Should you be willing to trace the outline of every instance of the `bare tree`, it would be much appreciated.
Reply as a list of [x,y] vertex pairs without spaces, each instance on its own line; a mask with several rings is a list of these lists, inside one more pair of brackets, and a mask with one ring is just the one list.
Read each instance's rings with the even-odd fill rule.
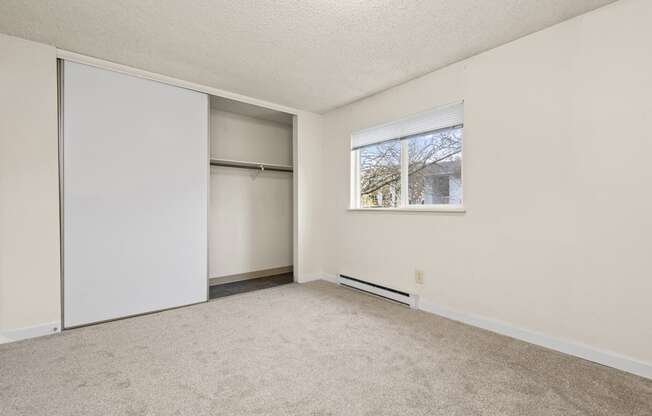
[[[380,206],[387,207],[396,206],[401,192],[401,140],[393,140],[373,145],[360,149],[360,192],[362,200],[364,206]],[[409,178],[409,201],[422,201],[425,190],[425,178],[435,169],[446,163],[460,165],[462,138],[462,128],[450,128],[409,137],[403,140],[408,140]]]

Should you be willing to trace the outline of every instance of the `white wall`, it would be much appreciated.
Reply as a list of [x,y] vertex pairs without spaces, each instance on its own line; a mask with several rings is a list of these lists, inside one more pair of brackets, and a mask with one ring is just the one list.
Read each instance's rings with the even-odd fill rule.
[[56,73],[56,50],[52,47],[0,34],[0,338],[14,339],[51,332],[60,322],[58,156]]
[[[323,196],[324,263],[327,274],[343,273],[399,289],[420,293],[423,303],[501,322],[508,325],[648,364],[652,363],[652,301],[652,236],[652,165],[649,160],[652,150],[650,122],[652,118],[652,55],[649,42],[652,37],[652,2],[645,0],[624,0],[326,114],[325,121]],[[432,107],[461,100],[465,100],[464,177],[465,214],[349,212],[349,140],[352,131],[397,119]],[[425,285],[414,284],[414,269],[425,270]]]
[[[292,173],[268,171],[262,172],[253,170],[224,167],[212,167],[211,172],[209,230],[209,276],[213,278],[292,265]],[[292,165],[292,126],[221,111],[211,110],[211,152],[213,157],[226,159]]]
[[225,159],[288,165],[292,164],[292,125],[250,117],[225,111],[211,109],[211,151],[213,156]]
[[323,255],[325,234],[322,209],[323,205],[329,203],[332,195],[327,193],[323,188],[325,177],[330,174],[330,165],[324,164],[323,145],[325,134],[324,120],[322,116],[307,112],[299,112],[295,118],[293,147],[295,163],[294,186],[294,191],[297,195],[294,208],[297,213],[297,226],[294,230],[294,268],[295,280],[301,283],[321,278],[324,271]]

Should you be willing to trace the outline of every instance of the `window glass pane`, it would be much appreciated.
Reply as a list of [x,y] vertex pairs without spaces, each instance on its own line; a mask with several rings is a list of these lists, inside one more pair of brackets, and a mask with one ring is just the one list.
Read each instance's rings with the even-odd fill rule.
[[365,208],[398,207],[400,203],[400,180],[401,144],[399,140],[393,140],[363,147],[359,149],[360,201],[360,207]]
[[409,205],[441,204],[462,205],[462,179],[461,175],[462,155],[462,143],[463,127],[452,127],[451,128],[425,133],[408,138],[408,150],[409,166],[408,173]]

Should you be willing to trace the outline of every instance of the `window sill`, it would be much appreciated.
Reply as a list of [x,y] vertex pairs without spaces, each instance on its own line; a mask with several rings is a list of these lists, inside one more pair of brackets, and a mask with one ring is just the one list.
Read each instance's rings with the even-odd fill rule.
[[354,212],[371,212],[394,213],[457,213],[461,214],[466,212],[465,207],[455,206],[448,207],[444,206],[428,206],[426,207],[417,207],[395,208],[348,208],[347,211]]

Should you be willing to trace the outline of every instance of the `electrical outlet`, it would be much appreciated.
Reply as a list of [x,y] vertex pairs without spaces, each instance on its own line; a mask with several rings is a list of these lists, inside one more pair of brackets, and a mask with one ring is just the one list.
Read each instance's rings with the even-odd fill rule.
[[415,270],[415,282],[418,284],[423,284],[424,282],[424,272],[421,270]]

